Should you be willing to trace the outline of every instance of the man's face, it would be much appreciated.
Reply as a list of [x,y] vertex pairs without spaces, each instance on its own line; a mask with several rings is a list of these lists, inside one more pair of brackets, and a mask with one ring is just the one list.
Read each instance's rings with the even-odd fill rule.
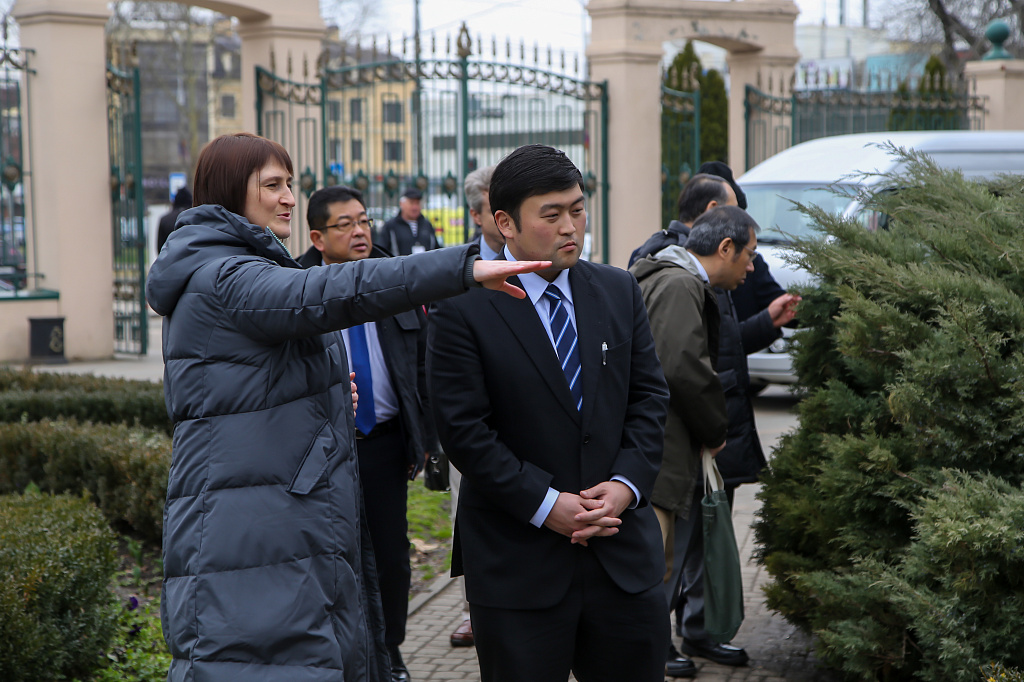
[[324,229],[311,231],[311,239],[315,247],[321,252],[325,264],[340,263],[358,260],[368,257],[372,248],[372,238],[365,208],[356,198],[341,202],[333,202],[328,205],[328,218]]
[[409,221],[417,220],[421,214],[421,199],[414,199],[407,197],[402,197],[400,200],[400,211],[403,219]]
[[537,273],[548,281],[553,281],[560,271],[572,267],[578,260],[582,249],[586,223],[583,193],[577,185],[569,189],[532,196],[521,202],[518,230],[508,213],[499,210],[494,216],[498,228],[505,239],[510,252],[517,260],[549,260],[553,265],[548,269]]
[[498,229],[489,204],[489,193],[485,190],[482,194],[481,212],[470,209],[471,218],[480,226],[485,240],[492,249],[499,251],[504,242],[504,238]]
[[723,272],[723,282],[717,286],[727,290],[733,290],[743,283],[747,274],[754,271],[753,259],[756,253],[757,241],[754,231],[750,230],[748,244],[740,245],[733,242],[734,250],[726,260]]

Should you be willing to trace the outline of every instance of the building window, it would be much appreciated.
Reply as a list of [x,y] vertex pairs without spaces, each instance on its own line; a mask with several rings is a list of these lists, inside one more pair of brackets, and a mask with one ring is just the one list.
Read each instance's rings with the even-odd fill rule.
[[404,160],[404,142],[400,140],[384,140],[384,161],[403,162]]
[[360,139],[350,139],[351,149],[351,160],[354,162],[363,161],[363,141]]
[[221,115],[225,118],[234,118],[236,115],[236,102],[234,94],[226,94],[221,96]]
[[340,121],[341,115],[341,102],[334,100],[328,100],[328,117],[330,122],[336,122]]
[[342,140],[337,138],[331,138],[330,143],[330,151],[331,153],[329,157],[331,159],[336,163],[342,162],[343,148]]
[[350,123],[363,123],[363,108],[364,100],[360,98],[349,100],[350,116]]
[[404,122],[404,111],[401,101],[384,101],[382,104],[382,119],[383,123],[400,124]]

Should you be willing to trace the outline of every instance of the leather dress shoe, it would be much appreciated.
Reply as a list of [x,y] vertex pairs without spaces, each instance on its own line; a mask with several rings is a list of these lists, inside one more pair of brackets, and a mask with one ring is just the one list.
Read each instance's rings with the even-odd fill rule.
[[398,647],[388,647],[388,651],[391,663],[391,682],[411,682],[408,670],[403,660]]
[[712,642],[700,642],[684,639],[681,648],[684,653],[690,656],[698,656],[726,666],[745,666],[750,659],[744,649],[726,644],[720,644]]
[[674,678],[691,678],[696,676],[697,669],[694,663],[680,654],[673,645],[670,644],[666,665],[666,676]]
[[466,618],[460,625],[454,633],[450,637],[450,644],[454,647],[467,647],[474,646],[475,642],[471,622],[472,621]]

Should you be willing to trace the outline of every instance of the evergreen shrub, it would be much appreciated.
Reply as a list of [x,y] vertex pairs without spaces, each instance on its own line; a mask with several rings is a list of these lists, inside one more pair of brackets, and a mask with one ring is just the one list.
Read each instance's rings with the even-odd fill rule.
[[130,530],[149,541],[160,541],[162,529],[162,514],[171,455],[171,440],[163,432],[116,424],[80,424],[73,421],[45,421],[0,424],[0,494],[16,492],[32,483],[49,492],[78,494],[86,490],[104,515],[116,528]]
[[99,423],[125,423],[160,429],[170,434],[171,427],[166,409],[162,385],[158,383],[82,375],[67,375],[0,368],[0,422],[68,418]]
[[0,609],[0,679],[9,682],[67,679],[87,674],[96,668],[113,635],[118,613],[112,606],[110,585],[118,567],[114,536],[97,508],[85,498],[46,495],[35,492],[22,495],[0,496]]
[[794,362],[806,397],[799,406],[800,426],[782,439],[763,478],[762,507],[755,528],[759,544],[758,558],[774,578],[766,588],[769,606],[817,636],[822,660],[856,680],[977,680],[983,664],[1024,666],[1024,369],[1024,179],[1009,176],[987,183],[968,181],[959,172],[939,170],[927,157],[891,148],[908,163],[903,171],[886,176],[883,186],[900,190],[859,197],[868,208],[890,215],[889,231],[869,232],[859,222],[805,206],[826,237],[797,244],[795,261],[819,277],[817,287],[804,293]]

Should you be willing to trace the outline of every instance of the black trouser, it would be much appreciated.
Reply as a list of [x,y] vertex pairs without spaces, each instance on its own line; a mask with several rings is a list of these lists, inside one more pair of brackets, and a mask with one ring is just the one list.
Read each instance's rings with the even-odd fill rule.
[[[470,608],[482,682],[565,682],[571,669],[579,682],[663,682],[669,639],[665,626],[667,607],[661,583],[639,594],[627,594],[615,584],[590,550],[581,547],[573,581],[565,597],[552,608],[531,610],[499,609],[470,604]],[[592,543],[607,540],[597,537]]]
[[408,600],[411,581],[410,550],[407,532],[407,496],[408,466],[404,439],[399,430],[383,435],[356,440],[367,525],[374,551],[385,622],[385,643],[389,646],[397,646],[404,642],[408,609]]

